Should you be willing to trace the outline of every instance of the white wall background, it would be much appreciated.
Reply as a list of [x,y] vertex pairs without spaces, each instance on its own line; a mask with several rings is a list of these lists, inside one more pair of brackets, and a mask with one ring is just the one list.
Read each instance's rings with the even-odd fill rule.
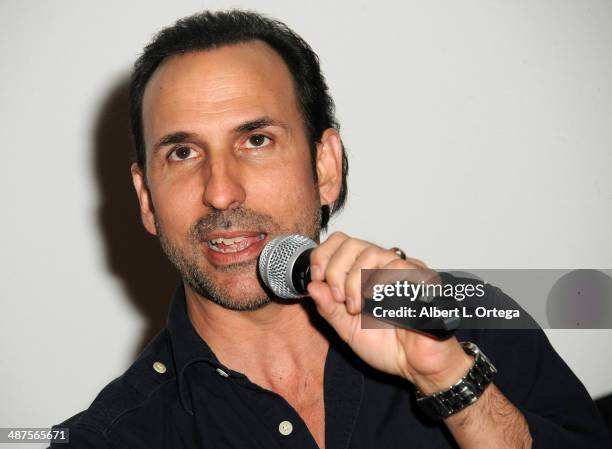
[[[292,3],[260,0],[250,2],[54,1],[4,0],[0,5],[0,120],[2,145],[0,191],[2,226],[0,237],[0,426],[50,426],[87,407],[101,388],[124,370],[165,318],[158,310],[168,303],[175,279],[153,241],[140,230],[128,174],[124,80],[134,59],[156,31],[180,17],[205,8],[248,7],[282,19],[307,40],[319,54],[336,103],[351,162],[349,206],[332,227],[384,245],[397,245],[434,267],[489,268],[612,268],[612,179],[608,174],[612,165],[612,2],[596,0],[375,2],[364,1]],[[612,392],[611,331],[548,331],[554,345],[596,397]]]

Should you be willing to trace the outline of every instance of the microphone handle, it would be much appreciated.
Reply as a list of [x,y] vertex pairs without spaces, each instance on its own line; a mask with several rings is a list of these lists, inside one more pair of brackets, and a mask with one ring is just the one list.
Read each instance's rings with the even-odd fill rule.
[[[429,335],[433,337],[442,340],[452,337],[460,324],[460,320],[453,318],[436,318],[429,320],[413,320],[412,326],[407,327]],[[310,255],[314,248],[308,248],[301,253],[296,259],[291,270],[291,279],[295,290],[300,294],[307,296],[307,285],[311,282],[310,259]],[[367,305],[373,301],[366,301],[365,311],[369,310]],[[406,323],[403,323],[406,328]]]

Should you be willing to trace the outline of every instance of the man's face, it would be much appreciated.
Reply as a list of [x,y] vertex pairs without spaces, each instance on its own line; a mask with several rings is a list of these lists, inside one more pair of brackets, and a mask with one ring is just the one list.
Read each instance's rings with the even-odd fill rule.
[[134,181],[139,197],[144,224],[150,232],[158,235],[165,251],[191,287],[201,295],[229,308],[241,310],[256,309],[269,301],[257,277],[257,257],[266,242],[278,234],[299,233],[318,239],[321,201],[312,170],[309,146],[289,71],[280,56],[264,43],[254,41],[203,52],[195,52],[172,57],[157,69],[146,88],[143,103],[143,121],[146,150],[146,190],[142,173],[133,166]]

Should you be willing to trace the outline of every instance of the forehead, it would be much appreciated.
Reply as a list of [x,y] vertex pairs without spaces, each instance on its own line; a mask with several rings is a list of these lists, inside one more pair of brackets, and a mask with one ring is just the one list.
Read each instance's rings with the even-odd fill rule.
[[[287,121],[300,120],[292,77],[281,56],[266,44],[260,41],[224,46],[216,49],[188,53],[171,57],[159,67],[148,82],[143,99],[143,121],[145,136],[145,143],[148,149],[155,138],[166,133],[179,130],[196,132],[205,128],[218,131],[255,117],[270,116]],[[200,129],[187,129],[195,127]]]

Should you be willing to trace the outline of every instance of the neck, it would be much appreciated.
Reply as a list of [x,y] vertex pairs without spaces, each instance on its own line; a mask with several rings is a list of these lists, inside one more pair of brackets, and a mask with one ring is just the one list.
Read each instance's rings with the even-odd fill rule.
[[[295,389],[296,379],[316,378],[321,375],[328,347],[328,340],[315,325],[305,304],[301,302],[286,304],[272,302],[260,309],[253,311],[238,311],[226,309],[199,295],[185,284],[186,299],[189,317],[198,334],[207,342],[221,363],[236,371],[244,373],[252,381],[265,388],[277,391],[289,388]],[[300,389],[309,386],[301,384]]]

